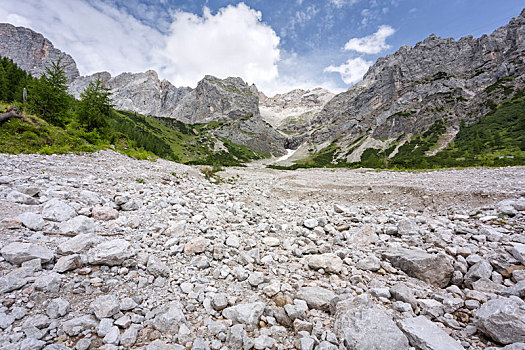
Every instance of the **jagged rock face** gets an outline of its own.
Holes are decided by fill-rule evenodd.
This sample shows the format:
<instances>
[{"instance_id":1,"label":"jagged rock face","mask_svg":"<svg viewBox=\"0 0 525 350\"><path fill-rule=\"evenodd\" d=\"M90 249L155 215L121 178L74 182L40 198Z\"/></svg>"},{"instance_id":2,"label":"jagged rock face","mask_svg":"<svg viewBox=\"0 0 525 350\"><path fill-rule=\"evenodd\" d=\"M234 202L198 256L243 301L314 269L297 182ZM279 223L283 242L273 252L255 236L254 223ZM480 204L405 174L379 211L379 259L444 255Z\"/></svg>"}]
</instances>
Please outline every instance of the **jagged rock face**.
<instances>
[{"instance_id":1,"label":"jagged rock face","mask_svg":"<svg viewBox=\"0 0 525 350\"><path fill-rule=\"evenodd\" d=\"M250 86L240 78L236 78L230 77L225 79L221 79L208 75L198 83L197 87L184 97L181 102L169 116L183 122L192 124L197 123L205 123L213 121L219 121L223 122L244 119L248 119L259 114L257 89L253 86Z\"/></svg>"},{"instance_id":2,"label":"jagged rock face","mask_svg":"<svg viewBox=\"0 0 525 350\"><path fill-rule=\"evenodd\" d=\"M322 109L326 103L334 97L334 94L327 90L322 88L317 88L312 90L308 90L296 89L284 94L278 94L271 98L266 97L261 91L259 94L259 107L262 118L271 125L276 128L280 128L287 130L292 127L301 123L309 123L315 115Z\"/></svg>"},{"instance_id":3,"label":"jagged rock face","mask_svg":"<svg viewBox=\"0 0 525 350\"><path fill-rule=\"evenodd\" d=\"M489 112L482 105L487 96L485 89L502 78L512 76L514 85L519 87L524 85L525 65L524 53L525 49L525 9L518 18L511 20L509 24L498 29L490 35L475 39L470 36L458 40L437 38L434 34L413 47L404 46L394 54L379 59L369 70L362 81L352 87L347 91L336 96L326 105L313 122L312 130L320 125L325 126L312 134L312 141L321 142L347 134L369 133L378 138L395 137L404 133L417 133L427 128L437 119L446 119L449 124L459 123L460 119L474 120ZM498 97L488 96L497 102Z\"/></svg>"},{"instance_id":4,"label":"jagged rock face","mask_svg":"<svg viewBox=\"0 0 525 350\"><path fill-rule=\"evenodd\" d=\"M32 74L34 77L39 77L51 63L60 59L65 71L67 78L71 81L79 76L79 72L75 62L71 56L54 47L52 43L42 35L24 27L16 27L7 23L0 23L0 56L9 57L21 68Z\"/></svg>"},{"instance_id":5,"label":"jagged rock face","mask_svg":"<svg viewBox=\"0 0 525 350\"><path fill-rule=\"evenodd\" d=\"M170 117L185 95L186 95L192 90L187 87L176 88L167 80L160 80L156 72L151 69L143 73L123 73L115 77L111 77L110 73L106 72L96 73L90 76L80 77L71 83L69 90L77 99L91 81L96 80L98 76L106 87L110 88L112 93L112 98L115 108L138 113L149 116Z\"/></svg>"}]
</instances>

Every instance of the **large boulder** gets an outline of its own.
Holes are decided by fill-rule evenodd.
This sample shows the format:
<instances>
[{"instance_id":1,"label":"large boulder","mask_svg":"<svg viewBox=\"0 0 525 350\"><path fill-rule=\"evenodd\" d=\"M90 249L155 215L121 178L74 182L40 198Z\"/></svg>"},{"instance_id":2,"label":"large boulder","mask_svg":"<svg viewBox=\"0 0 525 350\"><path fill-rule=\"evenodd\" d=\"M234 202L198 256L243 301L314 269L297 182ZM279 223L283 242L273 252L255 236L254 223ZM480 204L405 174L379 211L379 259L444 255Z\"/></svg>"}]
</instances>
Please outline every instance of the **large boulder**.
<instances>
[{"instance_id":1,"label":"large boulder","mask_svg":"<svg viewBox=\"0 0 525 350\"><path fill-rule=\"evenodd\" d=\"M308 257L307 261L310 268L316 270L322 269L330 273L340 273L343 267L343 261L336 255L332 253L325 253L327 254L312 255Z\"/></svg>"},{"instance_id":2,"label":"large boulder","mask_svg":"<svg viewBox=\"0 0 525 350\"><path fill-rule=\"evenodd\" d=\"M116 314L120 311L120 307L118 298L114 295L104 295L96 298L90 305L93 312L98 319L101 319L111 317Z\"/></svg>"},{"instance_id":3,"label":"large boulder","mask_svg":"<svg viewBox=\"0 0 525 350\"><path fill-rule=\"evenodd\" d=\"M96 243L96 239L94 235L80 234L58 245L57 250L58 254L66 255L71 254L75 254L82 253L86 250L92 247Z\"/></svg>"},{"instance_id":4,"label":"large boulder","mask_svg":"<svg viewBox=\"0 0 525 350\"><path fill-rule=\"evenodd\" d=\"M334 331L343 344L347 349L362 350L374 349L389 350L398 350L409 349L409 344L406 336L400 330L389 315L383 310L377 307L360 306L362 307L352 308L341 313L339 313L334 325Z\"/></svg>"},{"instance_id":5,"label":"large boulder","mask_svg":"<svg viewBox=\"0 0 525 350\"><path fill-rule=\"evenodd\" d=\"M402 270L408 275L419 279L438 287L443 288L448 285L454 271L453 265L445 255L437 254L430 254L418 249L411 249L396 248L386 251L383 255L383 257L392 263L393 266Z\"/></svg>"},{"instance_id":6,"label":"large boulder","mask_svg":"<svg viewBox=\"0 0 525 350\"><path fill-rule=\"evenodd\" d=\"M452 338L439 327L424 316L419 316L412 318L404 319L399 321L398 324L401 329L407 336L411 345L417 349L426 350L461 350L465 349L462 345Z\"/></svg>"},{"instance_id":7,"label":"large boulder","mask_svg":"<svg viewBox=\"0 0 525 350\"><path fill-rule=\"evenodd\" d=\"M264 311L266 305L262 302L254 302L256 303L240 304L225 309L221 312L225 318L229 319L235 324L243 324L254 327L258 326L260 318Z\"/></svg>"},{"instance_id":8,"label":"large boulder","mask_svg":"<svg viewBox=\"0 0 525 350\"><path fill-rule=\"evenodd\" d=\"M482 305L480 309L476 312L474 323L480 331L497 342L503 344L510 344L518 342L525 342L525 303L517 298L511 297L491 300Z\"/></svg>"},{"instance_id":9,"label":"large boulder","mask_svg":"<svg viewBox=\"0 0 525 350\"><path fill-rule=\"evenodd\" d=\"M71 206L64 202L58 199L54 198L45 203L42 212L42 216L43 218L51 221L60 222L66 221L76 216L76 212Z\"/></svg>"},{"instance_id":10,"label":"large boulder","mask_svg":"<svg viewBox=\"0 0 525 350\"><path fill-rule=\"evenodd\" d=\"M23 262L38 258L44 263L46 263L54 259L54 254L51 250L44 246L31 243L14 242L4 247L0 251L4 259L13 264L18 265L22 264Z\"/></svg>"},{"instance_id":11,"label":"large boulder","mask_svg":"<svg viewBox=\"0 0 525 350\"><path fill-rule=\"evenodd\" d=\"M59 232L66 234L72 234L76 235L81 234L93 234L95 231L94 219L81 215L80 215L59 224Z\"/></svg>"},{"instance_id":12,"label":"large boulder","mask_svg":"<svg viewBox=\"0 0 525 350\"><path fill-rule=\"evenodd\" d=\"M336 297L335 293L327 289L319 287L303 287L299 289L296 295L296 299L304 300L307 304L309 308L314 309L323 310L327 311L330 307L330 301Z\"/></svg>"},{"instance_id":13,"label":"large boulder","mask_svg":"<svg viewBox=\"0 0 525 350\"><path fill-rule=\"evenodd\" d=\"M16 217L16 220L20 222L26 227L34 231L39 231L43 230L45 226L45 222L40 214L38 214L31 212L26 212L21 214Z\"/></svg>"},{"instance_id":14,"label":"large boulder","mask_svg":"<svg viewBox=\"0 0 525 350\"><path fill-rule=\"evenodd\" d=\"M107 265L111 266L120 265L126 260L134 256L135 252L130 243L123 239L115 239L113 240L104 242L89 250L88 255L88 260L89 264L96 265Z\"/></svg>"}]
</instances>

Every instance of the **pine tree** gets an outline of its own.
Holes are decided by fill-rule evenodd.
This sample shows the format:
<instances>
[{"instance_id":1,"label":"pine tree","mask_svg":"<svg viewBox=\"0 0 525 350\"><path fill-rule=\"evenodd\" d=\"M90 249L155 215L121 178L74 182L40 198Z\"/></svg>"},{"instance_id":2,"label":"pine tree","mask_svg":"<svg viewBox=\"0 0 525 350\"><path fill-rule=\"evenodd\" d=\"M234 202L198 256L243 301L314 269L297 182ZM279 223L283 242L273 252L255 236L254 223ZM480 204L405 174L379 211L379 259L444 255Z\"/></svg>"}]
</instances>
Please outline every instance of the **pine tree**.
<instances>
[{"instance_id":1,"label":"pine tree","mask_svg":"<svg viewBox=\"0 0 525 350\"><path fill-rule=\"evenodd\" d=\"M99 76L96 80L91 82L81 95L81 99L79 103L78 116L80 123L89 131L96 129L101 129L106 127L112 111L111 93L109 88L104 87Z\"/></svg>"},{"instance_id":2,"label":"pine tree","mask_svg":"<svg viewBox=\"0 0 525 350\"><path fill-rule=\"evenodd\" d=\"M56 125L63 125L66 119L67 113L70 107L70 98L67 92L67 77L59 59L57 62L53 62L50 67L47 67L45 73L38 79L34 81L29 88L28 95L30 110L39 115L44 119L49 122Z\"/></svg>"}]
</instances>

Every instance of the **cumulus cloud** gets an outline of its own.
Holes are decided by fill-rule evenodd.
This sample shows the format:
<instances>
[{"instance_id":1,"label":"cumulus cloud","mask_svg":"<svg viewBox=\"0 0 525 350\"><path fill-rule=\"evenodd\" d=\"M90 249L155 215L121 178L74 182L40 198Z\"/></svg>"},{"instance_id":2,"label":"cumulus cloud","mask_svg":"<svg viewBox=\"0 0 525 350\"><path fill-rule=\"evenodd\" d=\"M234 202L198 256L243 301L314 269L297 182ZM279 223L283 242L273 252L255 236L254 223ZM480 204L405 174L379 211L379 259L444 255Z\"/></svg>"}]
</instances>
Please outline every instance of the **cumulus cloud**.
<instances>
[{"instance_id":1,"label":"cumulus cloud","mask_svg":"<svg viewBox=\"0 0 525 350\"><path fill-rule=\"evenodd\" d=\"M249 81L259 83L272 80L278 75L277 64L279 57L279 38L272 28L261 22L261 13L250 8L241 2L236 6L229 6L220 10L215 16L206 7L202 17L186 12L179 12L175 13L168 37L166 39L166 45L159 53L169 65L162 69L176 82L183 85L192 85L206 74L214 75L219 77L240 76Z\"/></svg>"},{"instance_id":2,"label":"cumulus cloud","mask_svg":"<svg viewBox=\"0 0 525 350\"><path fill-rule=\"evenodd\" d=\"M26 26L45 35L58 48L72 55L76 61L82 74L89 74L104 70L116 75L124 71L136 72L154 69L177 86L193 86L208 73L219 77L240 76L246 80L260 84L270 81L278 76L277 64L279 59L279 38L272 28L262 22L261 13L250 8L243 3L222 8L214 15L205 7L202 16L180 11L173 14L171 23L165 33L145 24L122 8L118 8L98 0L73 0L53 2L53 6L45 5L39 0L3 0L0 12L0 21Z\"/></svg>"},{"instance_id":3,"label":"cumulus cloud","mask_svg":"<svg viewBox=\"0 0 525 350\"><path fill-rule=\"evenodd\" d=\"M348 41L344 46L344 50L351 51L355 51L360 53L373 54L377 54L384 50L388 50L391 46L386 43L386 39L395 33L395 30L391 26L385 25L381 25L378 29L374 34L360 38L353 38Z\"/></svg>"},{"instance_id":4,"label":"cumulus cloud","mask_svg":"<svg viewBox=\"0 0 525 350\"><path fill-rule=\"evenodd\" d=\"M347 84L351 84L356 82L362 79L364 75L373 62L367 61L360 57L352 59L348 59L347 62L339 66L334 66L332 65L325 68L324 71L327 72L339 73L343 81Z\"/></svg>"}]
</instances>

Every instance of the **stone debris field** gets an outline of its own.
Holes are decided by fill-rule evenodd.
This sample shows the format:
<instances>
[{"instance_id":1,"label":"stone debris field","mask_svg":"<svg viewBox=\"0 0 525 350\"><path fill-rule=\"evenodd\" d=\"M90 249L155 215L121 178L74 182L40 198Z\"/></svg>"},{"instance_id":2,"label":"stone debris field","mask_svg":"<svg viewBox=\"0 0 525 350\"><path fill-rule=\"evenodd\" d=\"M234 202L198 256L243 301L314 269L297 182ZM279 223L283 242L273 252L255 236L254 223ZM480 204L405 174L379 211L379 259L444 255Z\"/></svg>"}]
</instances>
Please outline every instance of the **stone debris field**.
<instances>
[{"instance_id":1,"label":"stone debris field","mask_svg":"<svg viewBox=\"0 0 525 350\"><path fill-rule=\"evenodd\" d=\"M525 349L525 168L457 169L423 172L312 169L293 171L280 171L258 167L229 168L208 179L196 168L162 160L140 162L108 150L86 155L0 155L0 349L26 350L97 349L197 350L214 349L386 350Z\"/></svg>"}]
</instances>

